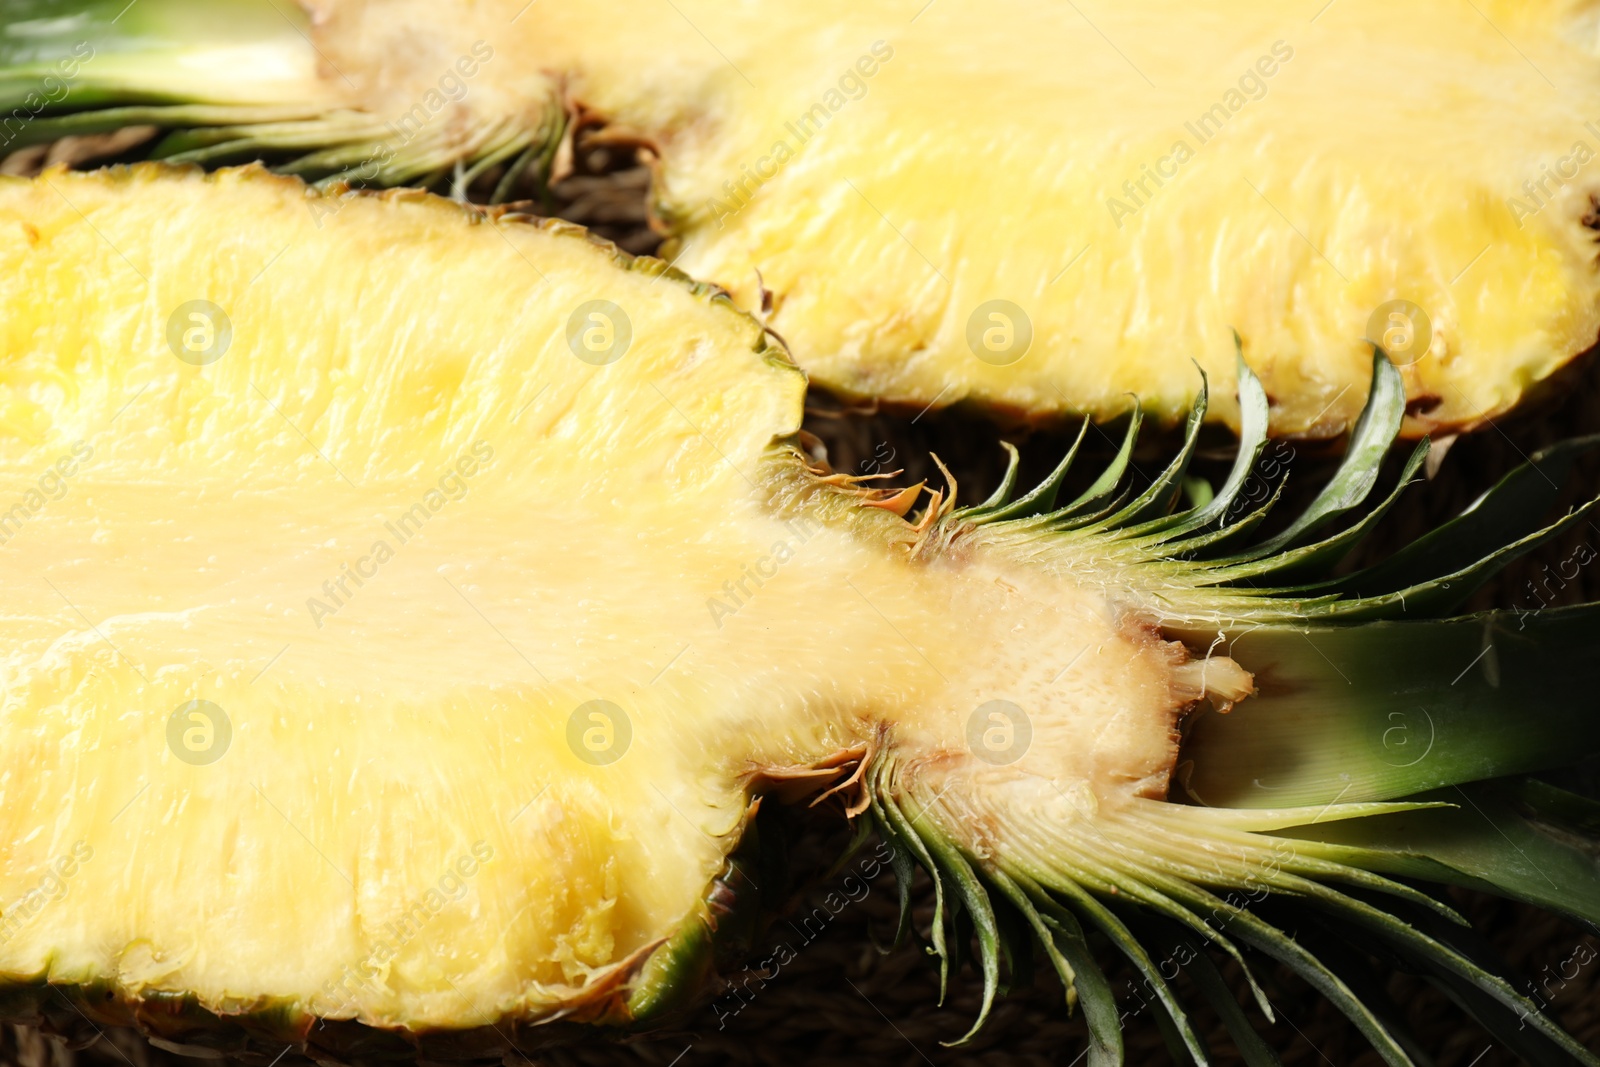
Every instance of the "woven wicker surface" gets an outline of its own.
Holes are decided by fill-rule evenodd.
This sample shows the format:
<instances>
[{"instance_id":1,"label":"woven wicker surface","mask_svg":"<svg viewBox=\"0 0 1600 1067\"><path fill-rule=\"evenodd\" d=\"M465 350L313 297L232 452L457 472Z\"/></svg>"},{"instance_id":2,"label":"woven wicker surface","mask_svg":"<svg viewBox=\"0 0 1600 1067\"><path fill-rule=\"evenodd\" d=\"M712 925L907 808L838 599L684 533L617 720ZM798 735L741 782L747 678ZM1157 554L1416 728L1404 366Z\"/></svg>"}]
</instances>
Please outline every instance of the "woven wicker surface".
<instances>
[{"instance_id":1,"label":"woven wicker surface","mask_svg":"<svg viewBox=\"0 0 1600 1067\"><path fill-rule=\"evenodd\" d=\"M622 1044L582 1046L539 1055L549 1065L687 1067L718 1065L992 1065L1075 1064L1085 1047L1081 1020L1067 1016L1060 986L1049 975L1003 998L983 1033L961 1049L941 1045L965 1032L976 1010L978 989L969 970L955 977L946 1005L938 1006L938 971L915 944L883 956L872 946L895 925L894 876L884 873L858 901L803 929L780 918L768 938L793 950L794 959L766 978L735 974L742 995L724 994L671 1030ZM1575 434L1600 432L1600 358L1588 357L1541 391L1513 417L1454 442L1432 482L1412 489L1360 555L1376 557L1446 519L1540 446ZM904 469L903 481L942 481L929 456L936 452L954 471L969 502L990 490L1001 472L1000 429L964 412L863 412L815 395L806 427L825 441L835 468L858 473ZM1591 1048L1600 1049L1600 939L1573 924L1521 906L1464 892L1453 900L1519 973L1530 978L1564 1024ZM597 149L576 154L575 173L553 190L546 209L591 225L632 252L650 252L657 242L644 223L645 173L628 151ZM1351 1025L1305 983L1276 967L1257 967L1280 1021L1262 1030L1285 1063L1364 1067L1381 1062ZM1387 989L1424 1049L1443 1067L1492 1067L1519 1062L1423 980L1393 973ZM1569 582L1551 579L1583 544L1600 550L1600 528L1588 524L1515 565L1474 599L1470 607L1524 607L1600 598L1600 563L1591 563ZM22 1067L147 1067L199 1063L152 1047L132 1032L85 1030L89 1045L76 1049L24 1027L0 1026L0 1064ZM1171 1063L1130 971L1113 965L1110 973L1127 1015L1129 1062L1137 1067ZM1337 446L1291 443L1295 476L1285 511L1333 467ZM1043 474L1067 444L1064 432L1005 433L1024 448L1025 472ZM1197 1006L1195 1016L1225 1065L1240 1062L1210 1010ZM1227 466L1230 441L1220 435L1208 441L1200 472L1214 477ZM1570 498L1600 489L1600 462L1590 461L1575 476ZM1171 453L1173 438L1151 433L1138 458L1152 465ZM1110 454L1115 427L1106 427L1081 469ZM831 886L824 881L796 911L814 915ZM1593 792L1598 771L1588 767L1563 783ZM918 918L924 930L931 916L931 893L917 886ZM808 845L819 856L837 843L821 826ZM42 152L0 168L25 173L44 161ZM285 1049L282 1067L304 1062L295 1050ZM80 158L70 145L58 158ZM1179 995L1192 993L1180 976Z\"/></svg>"}]
</instances>

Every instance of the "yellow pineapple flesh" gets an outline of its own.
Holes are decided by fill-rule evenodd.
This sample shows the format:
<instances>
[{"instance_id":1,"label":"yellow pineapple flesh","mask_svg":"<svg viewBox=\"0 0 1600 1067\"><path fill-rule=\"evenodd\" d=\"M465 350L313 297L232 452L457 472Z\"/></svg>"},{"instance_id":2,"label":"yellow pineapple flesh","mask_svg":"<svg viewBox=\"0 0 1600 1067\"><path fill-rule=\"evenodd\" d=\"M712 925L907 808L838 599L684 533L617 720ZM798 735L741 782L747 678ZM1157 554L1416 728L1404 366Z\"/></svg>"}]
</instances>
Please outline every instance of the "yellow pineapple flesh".
<instances>
[{"instance_id":1,"label":"yellow pineapple flesh","mask_svg":"<svg viewBox=\"0 0 1600 1067\"><path fill-rule=\"evenodd\" d=\"M1225 397L1233 392L1233 330L1272 399L1275 432L1327 436L1348 428L1364 403L1367 342L1384 343L1405 367L1413 434L1479 424L1511 407L1527 388L1594 343L1600 326L1591 203L1600 137L1594 3L1486 4L1479 12L1439 0L1403 6L1357 0L1307 14L1247 3L1066 6L1016 0L987 5L826 3L803 6L546 2L519 12L516 0L466 7L321 0L310 5L348 67L421 76L482 39L511 57L458 105L463 120L487 124L510 112L513 81L535 68L569 77L568 95L653 142L660 154L656 206L676 242L667 251L691 275L726 286L750 310L772 291L772 321L817 383L844 394L920 407L968 402L1036 421L1068 413L1120 414L1136 394L1149 411L1176 419L1199 388L1198 362ZM1238 424L1226 400L1212 412ZM393 58L425 50L428 64Z\"/></svg>"},{"instance_id":2,"label":"yellow pineapple flesh","mask_svg":"<svg viewBox=\"0 0 1600 1067\"><path fill-rule=\"evenodd\" d=\"M573 94L660 141L660 209L677 236L680 268L730 287L747 307L757 307L762 283L776 295L772 320L817 382L844 393L920 406L970 401L1024 415L1124 412L1132 395L1171 419L1197 391L1196 360L1223 394L1233 394L1232 330L1272 400L1275 432L1329 436L1349 426L1364 402L1368 341L1384 343L1404 366L1415 432L1481 423L1511 407L1526 388L1596 342L1600 311L1591 197L1600 186L1600 82L1593 3L1391 4L1362 0L1302 12L1255 4L926 4L836 3L779 9L686 3L679 12L641 1L604 14L583 3L542 4L519 21L527 52L574 74Z\"/></svg>"}]
</instances>

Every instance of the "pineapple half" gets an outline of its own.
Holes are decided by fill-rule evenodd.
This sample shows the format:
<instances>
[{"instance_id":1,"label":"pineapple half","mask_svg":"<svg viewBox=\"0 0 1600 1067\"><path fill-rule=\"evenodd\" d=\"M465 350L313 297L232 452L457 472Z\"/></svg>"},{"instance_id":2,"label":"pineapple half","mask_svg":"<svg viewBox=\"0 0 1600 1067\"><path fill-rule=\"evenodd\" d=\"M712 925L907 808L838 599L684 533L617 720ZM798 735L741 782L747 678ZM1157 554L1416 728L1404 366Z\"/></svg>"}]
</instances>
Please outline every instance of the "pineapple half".
<instances>
[{"instance_id":1,"label":"pineapple half","mask_svg":"<svg viewBox=\"0 0 1600 1067\"><path fill-rule=\"evenodd\" d=\"M475 1059L659 1023L706 994L779 902L770 821L780 802L830 803L882 837L905 904L916 867L931 873L940 905L928 937L946 967L973 957L990 1007L1004 967L1020 977L1036 940L1090 1024L1089 1063L1121 1063L1120 1010L1088 940L1110 942L1143 973L1180 1056L1210 1062L1170 980L1179 966L1216 1002L1253 1064L1275 1062L1213 969L1225 957L1285 962L1339 1003L1392 1065L1414 1063L1403 1034L1364 989L1333 937L1415 965L1535 1063L1600 1063L1464 940L1459 918L1414 879L1484 888L1600 922L1594 809L1527 776L1600 750L1594 705L1596 608L1440 619L1503 561L1584 519L1587 508L1539 524L1586 439L1539 454L1460 517L1371 571L1325 577L1413 477L1426 441L1374 507L1365 503L1404 414L1402 375L1379 353L1345 465L1303 514L1264 538L1260 456L1269 408L1260 382L1240 367L1244 445L1224 485L1173 511L1208 400L1198 396L1181 456L1148 485L1127 470L1139 417L1109 470L1077 478L1070 454L1041 486L1004 485L975 507L935 491L873 489L821 466L798 435L806 381L770 332L726 297L653 259L631 259L578 230L412 192L324 194L256 167L207 174L144 163L131 169L0 180L0 552L4 610L0 767L0 1013L55 1026L136 1024L170 1048L272 1058L291 1045L320 1060Z\"/></svg>"},{"instance_id":2,"label":"pineapple half","mask_svg":"<svg viewBox=\"0 0 1600 1067\"><path fill-rule=\"evenodd\" d=\"M356 182L448 184L459 195L492 169L501 197L524 170L550 170L567 108L588 107L659 153L655 209L674 241L665 254L693 276L720 284L790 341L814 381L837 393L924 408L966 402L1025 419L1126 413L1136 394L1149 413L1179 421L1200 388L1196 360L1218 388L1210 412L1237 428L1233 329L1270 399L1274 433L1338 436L1362 411L1371 342L1383 343L1403 367L1410 435L1484 424L1598 338L1600 312L1594 216L1600 169L1600 1L1343 0L1291 9L1261 3L870 2L834 0L805 4L555 0L305 0L310 20L298 28L275 0L199 4L196 0L11 0L0 96L17 105L5 123L5 146L144 122L177 129L156 151L178 162L272 158L294 173Z\"/></svg>"}]
</instances>

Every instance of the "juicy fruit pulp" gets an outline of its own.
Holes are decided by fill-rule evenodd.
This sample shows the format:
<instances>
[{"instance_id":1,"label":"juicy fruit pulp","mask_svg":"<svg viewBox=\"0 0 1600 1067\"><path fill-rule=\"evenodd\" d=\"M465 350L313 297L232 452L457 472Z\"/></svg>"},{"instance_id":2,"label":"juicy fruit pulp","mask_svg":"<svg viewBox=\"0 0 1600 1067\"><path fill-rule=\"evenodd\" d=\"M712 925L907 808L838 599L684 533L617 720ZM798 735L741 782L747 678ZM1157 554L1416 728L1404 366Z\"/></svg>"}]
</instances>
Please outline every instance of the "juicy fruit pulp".
<instances>
[{"instance_id":1,"label":"juicy fruit pulp","mask_svg":"<svg viewBox=\"0 0 1600 1067\"><path fill-rule=\"evenodd\" d=\"M1512 405L1525 387L1596 342L1600 319L1590 197L1600 185L1600 79L1592 33L1594 3L1390 4L1370 0L1304 13L1256 3L994 4L833 3L795 8L685 6L682 17L640 0L605 33L585 3L543 4L531 13L526 47L545 64L575 71L574 94L661 144L660 210L682 240L679 267L732 289L747 307L758 307L760 284L776 293L772 320L818 382L851 395L924 406L969 400L1025 415L1125 412L1134 393L1148 409L1174 419L1198 390L1197 359L1220 394L1233 395L1233 329L1274 404L1275 433L1335 435L1361 411L1370 340L1404 352L1414 431L1480 422ZM1373 313L1393 300L1415 305L1402 321ZM705 27L716 52L688 24Z\"/></svg>"},{"instance_id":2,"label":"juicy fruit pulp","mask_svg":"<svg viewBox=\"0 0 1600 1067\"><path fill-rule=\"evenodd\" d=\"M419 1029L541 1014L613 987L693 911L740 835L752 769L810 764L895 724L904 748L960 766L969 712L995 698L1029 707L1037 740L1015 769L1072 781L1109 806L1165 792L1177 710L1197 694L1182 651L1135 624L1103 591L1059 577L1023 582L1004 559L911 560L912 527L859 492L817 481L794 450L771 442L797 429L805 382L752 319L657 263L634 263L560 225L543 229L414 196L320 198L258 169L202 175L147 169L0 184L0 355L4 707L0 714L0 899L16 922L0 940L0 973L14 980L112 984L126 998L188 990L217 1013L278 1001L317 1015Z\"/></svg>"}]
</instances>

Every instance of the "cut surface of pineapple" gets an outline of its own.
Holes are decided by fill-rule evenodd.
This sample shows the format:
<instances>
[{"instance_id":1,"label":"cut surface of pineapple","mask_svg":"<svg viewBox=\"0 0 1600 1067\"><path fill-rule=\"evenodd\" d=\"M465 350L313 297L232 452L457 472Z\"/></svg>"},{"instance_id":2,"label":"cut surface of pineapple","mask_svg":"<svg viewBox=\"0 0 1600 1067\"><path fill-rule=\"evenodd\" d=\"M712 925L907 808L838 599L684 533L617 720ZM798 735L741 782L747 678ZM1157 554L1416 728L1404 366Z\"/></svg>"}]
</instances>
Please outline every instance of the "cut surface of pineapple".
<instances>
[{"instance_id":1,"label":"cut surface of pineapple","mask_svg":"<svg viewBox=\"0 0 1600 1067\"><path fill-rule=\"evenodd\" d=\"M808 5L547 1L425 4L411 0L307 0L319 80L281 90L285 104L316 98L325 113L312 121L146 107L53 118L54 103L18 129L25 138L142 122L223 129L176 136L158 151L198 162L296 153L293 170L369 182L448 181L460 192L488 167L547 164L564 94L658 151L656 210L678 244L667 252L688 274L727 287L748 310L772 292L771 326L791 342L813 380L839 393L923 407L967 402L1028 419L1125 413L1136 394L1149 412L1177 419L1201 386L1196 362L1219 388L1210 414L1236 426L1232 330L1272 400L1275 432L1330 437L1348 428L1364 405L1368 342L1383 343L1405 368L1410 434L1483 424L1596 340L1600 324L1592 197L1600 187L1600 88L1594 0L1394 5L1358 0L1307 12L1251 3L1066 5L1019 0L977 5L826 2ZM192 78L154 50L135 79L101 85L93 63L83 65L81 92L151 92L207 100ZM256 98L277 70L265 55L216 77L211 96ZM89 36L136 50L150 46L102 20ZM194 30L195 55L218 58L236 44Z\"/></svg>"},{"instance_id":2,"label":"cut surface of pineapple","mask_svg":"<svg viewBox=\"0 0 1600 1067\"><path fill-rule=\"evenodd\" d=\"M1054 765L1112 797L1164 790L1185 652L1128 621L1104 594L1061 581L1022 591L1000 563L918 567L885 536L910 529L898 516L811 484L796 453L770 444L797 429L805 381L751 318L657 263L635 263L569 229L485 219L434 197L307 199L300 183L249 170L215 176L142 171L0 184L2 397L4 706L0 728L0 902L21 901L81 846L62 898L20 918L0 944L0 974L78 984L109 980L126 995L191 990L211 1010L272 998L323 1016L422 1029L546 1012L607 985L689 916L741 835L752 768L811 764L896 720L928 752L959 743L969 710L1002 696L1059 717L1023 765ZM1092 722L1100 737L1091 747L1067 743Z\"/></svg>"},{"instance_id":3,"label":"cut surface of pineapple","mask_svg":"<svg viewBox=\"0 0 1600 1067\"><path fill-rule=\"evenodd\" d=\"M1275 432L1329 436L1349 427L1363 406L1370 340L1402 351L1415 432L1477 423L1510 407L1525 388L1596 342L1600 316L1591 197L1600 186L1600 82L1593 3L1393 4L1362 0L1322 12L1256 4L948 4L832 3L799 8L685 6L683 15L640 0L603 33L589 4L548 4L530 12L529 48L576 72L574 94L660 141L659 209L681 241L678 265L758 308L762 284L776 295L772 320L818 382L847 394L921 406L967 400L1021 414L1125 412L1131 394L1168 419L1180 416L1199 387L1196 360L1228 398L1233 395L1233 329L1272 400ZM706 27L719 55L686 24ZM1213 410L1237 426L1230 402Z\"/></svg>"}]
</instances>

